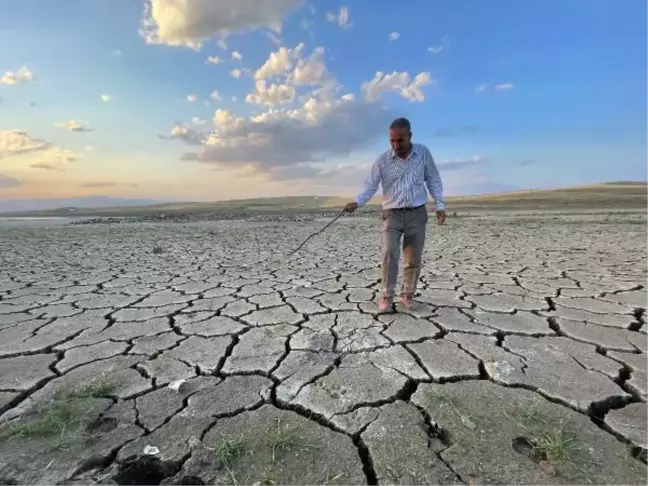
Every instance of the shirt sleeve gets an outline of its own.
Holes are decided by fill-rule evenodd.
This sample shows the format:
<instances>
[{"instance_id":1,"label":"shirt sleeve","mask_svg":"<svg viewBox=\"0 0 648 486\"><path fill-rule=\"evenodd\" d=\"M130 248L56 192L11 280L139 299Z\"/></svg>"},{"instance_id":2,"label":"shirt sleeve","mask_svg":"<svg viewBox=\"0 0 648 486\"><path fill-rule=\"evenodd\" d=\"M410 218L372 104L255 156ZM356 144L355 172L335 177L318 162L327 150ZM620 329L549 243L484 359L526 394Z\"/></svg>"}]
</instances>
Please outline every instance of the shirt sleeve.
<instances>
[{"instance_id":1,"label":"shirt sleeve","mask_svg":"<svg viewBox=\"0 0 648 486\"><path fill-rule=\"evenodd\" d=\"M360 207L364 206L375 194L377 192L379 185L381 181L381 173L380 158L376 160L372 166L371 171L365 182L365 186L362 192L357 196L355 201L358 205Z\"/></svg>"},{"instance_id":2,"label":"shirt sleeve","mask_svg":"<svg viewBox=\"0 0 648 486\"><path fill-rule=\"evenodd\" d=\"M441 210L445 209L443 194L443 186L441 178L432 155L426 147L425 176L425 184L430 194L435 201L436 209Z\"/></svg>"}]
</instances>

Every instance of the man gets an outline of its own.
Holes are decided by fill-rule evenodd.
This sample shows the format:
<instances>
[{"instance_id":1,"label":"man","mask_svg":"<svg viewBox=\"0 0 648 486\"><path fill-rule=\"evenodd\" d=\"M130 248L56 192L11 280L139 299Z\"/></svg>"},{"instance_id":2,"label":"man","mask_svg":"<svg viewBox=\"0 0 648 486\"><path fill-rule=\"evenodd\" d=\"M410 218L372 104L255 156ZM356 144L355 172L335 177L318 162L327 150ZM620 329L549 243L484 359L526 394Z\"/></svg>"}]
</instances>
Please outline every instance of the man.
<instances>
[{"instance_id":1,"label":"man","mask_svg":"<svg viewBox=\"0 0 648 486\"><path fill-rule=\"evenodd\" d=\"M373 164L370 175L366 182L364 190L355 200L345 205L344 211L350 213L366 204L375 194L381 183L385 199L383 203L383 242L382 277L383 295L378 304L379 312L386 312L392 308L398 272L401 240L404 259L404 277L401 292L401 302L406 309L411 309L419 277L428 216L426 205L428 200L428 191L435 201L437 224L444 224L446 217L444 207L442 181L430 151L425 145L411 142L412 133L409 121L403 117L392 122L389 128L390 143L392 148L381 154Z\"/></svg>"}]
</instances>

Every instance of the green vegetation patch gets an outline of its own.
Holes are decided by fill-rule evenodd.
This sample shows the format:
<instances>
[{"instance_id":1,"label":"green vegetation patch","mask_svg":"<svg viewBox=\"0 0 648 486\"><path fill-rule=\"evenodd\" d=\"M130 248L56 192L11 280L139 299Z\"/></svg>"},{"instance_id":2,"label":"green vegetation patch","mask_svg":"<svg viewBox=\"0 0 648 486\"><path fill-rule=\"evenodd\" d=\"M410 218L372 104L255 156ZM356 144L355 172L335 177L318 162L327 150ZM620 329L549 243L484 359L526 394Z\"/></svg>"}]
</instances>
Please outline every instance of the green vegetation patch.
<instances>
[{"instance_id":1,"label":"green vegetation patch","mask_svg":"<svg viewBox=\"0 0 648 486\"><path fill-rule=\"evenodd\" d=\"M7 435L11 438L21 437L32 438L62 437L68 433L74 433L86 425L95 410L89 403L89 399L96 398L104 398L110 395L116 388L115 384L104 379L99 379L70 391L55 393L51 401L41 406L37 407L35 411L23 420L9 426L1 435Z\"/></svg>"}]
</instances>

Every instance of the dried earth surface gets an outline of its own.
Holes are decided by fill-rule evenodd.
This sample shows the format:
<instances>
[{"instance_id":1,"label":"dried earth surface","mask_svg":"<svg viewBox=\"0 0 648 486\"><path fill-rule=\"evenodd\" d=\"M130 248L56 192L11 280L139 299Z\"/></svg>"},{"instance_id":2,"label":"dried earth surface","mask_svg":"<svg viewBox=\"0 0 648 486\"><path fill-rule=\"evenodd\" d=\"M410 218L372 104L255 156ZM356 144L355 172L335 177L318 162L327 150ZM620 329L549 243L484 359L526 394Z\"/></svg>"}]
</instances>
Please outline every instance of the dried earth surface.
<instances>
[{"instance_id":1,"label":"dried earth surface","mask_svg":"<svg viewBox=\"0 0 648 486\"><path fill-rule=\"evenodd\" d=\"M380 218L373 216L344 217L290 258L281 258L328 220L282 222L244 221L114 224L0 229L0 484L646 484L646 352L646 216L629 213L537 215L500 213L448 221L442 228L430 222L417 308L376 314L380 275Z\"/></svg>"}]
</instances>

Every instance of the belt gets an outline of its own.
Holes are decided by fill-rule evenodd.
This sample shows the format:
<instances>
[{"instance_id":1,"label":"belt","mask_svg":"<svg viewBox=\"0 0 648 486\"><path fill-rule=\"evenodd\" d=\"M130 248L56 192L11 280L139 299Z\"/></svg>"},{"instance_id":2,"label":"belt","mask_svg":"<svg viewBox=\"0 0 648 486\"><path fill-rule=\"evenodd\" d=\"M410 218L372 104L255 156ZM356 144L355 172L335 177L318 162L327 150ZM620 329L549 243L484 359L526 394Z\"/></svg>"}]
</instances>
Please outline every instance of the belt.
<instances>
[{"instance_id":1,"label":"belt","mask_svg":"<svg viewBox=\"0 0 648 486\"><path fill-rule=\"evenodd\" d=\"M419 209L424 207L427 205L423 204L425 205L421 205L414 207L391 208L387 210L402 211L411 211Z\"/></svg>"}]
</instances>

